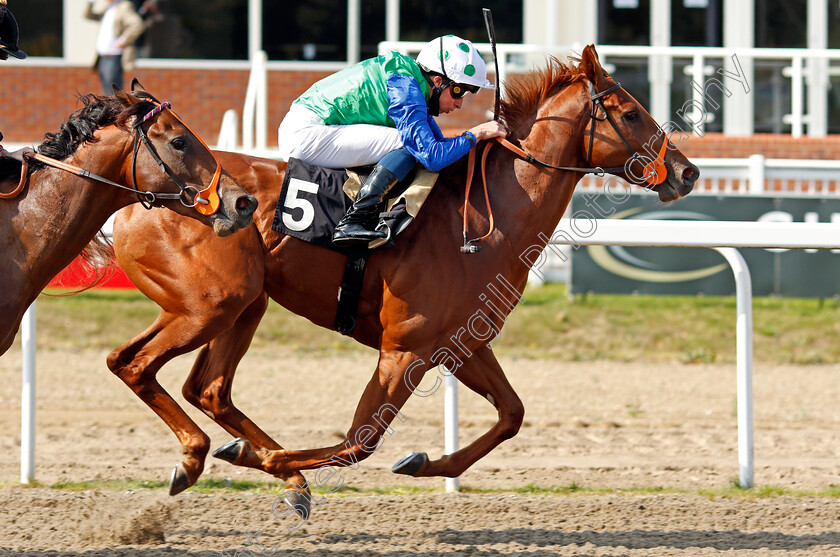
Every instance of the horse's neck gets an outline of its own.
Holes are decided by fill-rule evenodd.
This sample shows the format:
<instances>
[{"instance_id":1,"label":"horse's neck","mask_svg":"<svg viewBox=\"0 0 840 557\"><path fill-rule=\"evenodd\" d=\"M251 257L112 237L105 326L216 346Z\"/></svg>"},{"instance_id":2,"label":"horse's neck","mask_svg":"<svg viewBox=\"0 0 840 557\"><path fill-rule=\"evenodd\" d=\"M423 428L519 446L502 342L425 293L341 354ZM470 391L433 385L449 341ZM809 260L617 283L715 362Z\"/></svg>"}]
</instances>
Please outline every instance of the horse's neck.
<instances>
[{"instance_id":1,"label":"horse's neck","mask_svg":"<svg viewBox=\"0 0 840 557\"><path fill-rule=\"evenodd\" d=\"M508 154L503 154L504 159L513 158L513 162L503 162L502 165L510 165L513 169L512 173L514 190L519 189L522 193L520 202L500 203L501 213L496 219L499 227L510 231L510 241L514 249L524 250L535 244L545 244L545 238L551 236L568 206L580 175L572 172L548 169L514 157ZM551 160L553 164L567 166L578 165L574 155L578 139L574 136L564 136L561 140L538 151L525 142L526 150L541 160Z\"/></svg>"},{"instance_id":2,"label":"horse's neck","mask_svg":"<svg viewBox=\"0 0 840 557\"><path fill-rule=\"evenodd\" d=\"M36 172L30 178L29 187L17 203L17 210L10 220L17 231L16 241L24 272L35 284L47 281L76 257L93 238L114 211L128 204L131 198L110 186L84 179L61 170L47 168ZM118 180L118 172L113 170L102 174L115 174L107 177ZM85 160L85 156L75 156L76 165Z\"/></svg>"}]
</instances>

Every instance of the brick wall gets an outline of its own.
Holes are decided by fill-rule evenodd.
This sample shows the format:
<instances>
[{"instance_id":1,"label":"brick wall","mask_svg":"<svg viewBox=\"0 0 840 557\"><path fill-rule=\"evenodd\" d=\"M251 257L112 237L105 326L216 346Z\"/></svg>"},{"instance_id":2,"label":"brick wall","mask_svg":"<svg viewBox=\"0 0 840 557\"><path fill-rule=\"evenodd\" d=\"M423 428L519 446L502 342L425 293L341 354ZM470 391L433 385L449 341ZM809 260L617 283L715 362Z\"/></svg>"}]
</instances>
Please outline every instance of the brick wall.
<instances>
[{"instance_id":1,"label":"brick wall","mask_svg":"<svg viewBox=\"0 0 840 557\"><path fill-rule=\"evenodd\" d=\"M3 98L5 102L0 115L0 128L8 142L38 143L46 132L57 131L61 122L79 106L76 94L100 91L97 75L90 68L74 67L40 67L17 64L0 67L0 76L4 85ZM248 70L198 70L141 68L133 73L150 92L162 100L168 100L189 125L209 143L216 143L223 113L231 107L241 114L248 78ZM804 158L840 160L840 136L793 139L786 135L759 134L748 137L727 137L720 134L708 134L702 138L694 136L683 144L683 152L692 157L730 157L743 158L758 152L770 158ZM304 71L269 71L268 146L276 146L276 127L294 99L312 83L325 76L326 72ZM491 116L493 105L493 92L483 90L477 97L471 98L458 113L438 117L438 123L449 134L454 135Z\"/></svg>"},{"instance_id":2,"label":"brick wall","mask_svg":"<svg viewBox=\"0 0 840 557\"><path fill-rule=\"evenodd\" d=\"M0 77L4 85L3 98L5 102L0 115L0 128L7 142L39 143L46 132L56 132L67 116L80 106L76 95L93 92L100 93L98 76L90 68L70 67L30 67L17 65L0 67ZM147 90L160 99L170 101L176 111L190 126L210 144L216 141L224 112L232 107L241 115L249 75L247 70L197 70L140 68L133 72ZM276 146L276 128L294 99L308 88L310 84L326 76L327 72L303 71L270 71L268 75L269 104L268 111L268 146ZM474 103L468 105L456 116L443 116L438 120L442 127L460 131L485 118L485 110L492 110L493 94L485 91Z\"/></svg>"},{"instance_id":3,"label":"brick wall","mask_svg":"<svg viewBox=\"0 0 840 557\"><path fill-rule=\"evenodd\" d=\"M702 138L692 137L681 146L682 152L690 157L727 158L745 158L753 154L761 154L768 158L799 159L815 159L840 160L840 136L833 135L822 138L814 138L804 137L795 139L788 135L764 134L757 134L745 137L731 136L711 133Z\"/></svg>"}]
</instances>

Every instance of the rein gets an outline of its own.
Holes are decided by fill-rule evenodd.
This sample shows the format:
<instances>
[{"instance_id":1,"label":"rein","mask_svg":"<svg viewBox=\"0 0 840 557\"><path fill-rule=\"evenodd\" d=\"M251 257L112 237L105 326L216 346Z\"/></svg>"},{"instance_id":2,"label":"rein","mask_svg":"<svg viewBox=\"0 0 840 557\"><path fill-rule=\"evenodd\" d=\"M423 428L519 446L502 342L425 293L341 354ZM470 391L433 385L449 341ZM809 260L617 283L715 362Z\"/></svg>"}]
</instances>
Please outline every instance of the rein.
<instances>
[{"instance_id":1,"label":"rein","mask_svg":"<svg viewBox=\"0 0 840 557\"><path fill-rule=\"evenodd\" d=\"M27 180L28 170L28 166L29 164L27 159L24 155L21 162L22 162L21 176L18 184L14 190L8 193L0 192L0 198L5 200L12 199L16 197L21 193L25 186Z\"/></svg>"},{"instance_id":2,"label":"rein","mask_svg":"<svg viewBox=\"0 0 840 557\"><path fill-rule=\"evenodd\" d=\"M557 166L538 159L504 138L494 138L495 142L506 148L522 159L531 164L551 169L595 174L600 177L608 173L626 173L628 163L640 159L641 155L631 147L603 103L603 98L621 88L619 82L602 92L595 92L594 87L590 81L589 86L591 103L588 147L586 159L586 167ZM623 167L592 167L591 159L594 143L595 125L606 120L611 125L631 156ZM475 165L476 149L472 149L469 154L463 218L463 232L464 244L460 249L461 253L469 254L481 251L481 247L476 245L490 236L495 229L493 214L490 204L487 182L486 161L493 144L488 142L481 159L481 172L486 204L490 225L489 231L481 237L469 239L468 230L468 202ZM643 177L651 177L643 183L651 187L663 183L668 176L664 164L664 155L669 141L666 136L656 158L643 167ZM605 117L599 118L597 114L598 105L603 110ZM658 181L653 182L654 177Z\"/></svg>"},{"instance_id":3,"label":"rein","mask_svg":"<svg viewBox=\"0 0 840 557\"><path fill-rule=\"evenodd\" d=\"M161 200L178 200L186 207L193 207L202 215L213 215L221 205L217 190L220 180L222 167L211 153L216 163L216 169L210 184L205 188L200 190L196 187L185 184L160 157L142 127L144 123L166 109L170 109L170 113L196 137L203 146L210 152L206 145L172 110L169 102L160 103L150 99L145 99L155 104L154 108L144 115L134 126L135 130L131 169L131 188L71 164L51 158L39 153L27 155L23 158L31 158L47 165L87 179L93 180L122 189L134 192L143 207L149 210ZM141 191L138 186L136 176L136 161L141 140L163 172L169 175L179 188L181 192L175 193ZM25 181L26 169L25 167L20 183ZM15 192L20 192L20 186Z\"/></svg>"}]
</instances>

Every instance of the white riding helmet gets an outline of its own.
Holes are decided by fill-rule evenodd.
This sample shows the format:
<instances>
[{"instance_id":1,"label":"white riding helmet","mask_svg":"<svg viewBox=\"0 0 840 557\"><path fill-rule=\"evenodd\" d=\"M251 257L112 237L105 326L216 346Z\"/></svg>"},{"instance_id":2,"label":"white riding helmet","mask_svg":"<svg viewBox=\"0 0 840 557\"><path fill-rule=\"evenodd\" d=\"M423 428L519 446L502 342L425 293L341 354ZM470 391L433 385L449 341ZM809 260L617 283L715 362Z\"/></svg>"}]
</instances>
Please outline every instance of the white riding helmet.
<instances>
[{"instance_id":1,"label":"white riding helmet","mask_svg":"<svg viewBox=\"0 0 840 557\"><path fill-rule=\"evenodd\" d=\"M417 63L425 70L443 75L453 82L485 88L493 89L494 85L486 79L486 65L481 56L471 42L453 35L447 35L432 40L421 50L416 59Z\"/></svg>"}]
</instances>

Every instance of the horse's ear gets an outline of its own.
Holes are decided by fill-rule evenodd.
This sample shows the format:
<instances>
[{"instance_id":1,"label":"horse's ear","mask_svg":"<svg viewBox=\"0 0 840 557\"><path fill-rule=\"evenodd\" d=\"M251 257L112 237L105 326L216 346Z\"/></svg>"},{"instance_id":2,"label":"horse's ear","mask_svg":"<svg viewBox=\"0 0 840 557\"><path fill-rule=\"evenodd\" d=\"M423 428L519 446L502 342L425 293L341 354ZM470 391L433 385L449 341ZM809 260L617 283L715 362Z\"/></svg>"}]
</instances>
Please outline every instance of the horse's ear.
<instances>
[{"instance_id":1,"label":"horse's ear","mask_svg":"<svg viewBox=\"0 0 840 557\"><path fill-rule=\"evenodd\" d=\"M600 63L598 55L593 45L591 44L585 47L581 56L580 68L592 84L597 86L600 82L609 77L602 67Z\"/></svg>"},{"instance_id":2,"label":"horse's ear","mask_svg":"<svg viewBox=\"0 0 840 557\"><path fill-rule=\"evenodd\" d=\"M122 105L127 107L138 102L138 99L133 96L126 93L120 88L115 85L112 85L115 97L120 101Z\"/></svg>"},{"instance_id":3,"label":"horse's ear","mask_svg":"<svg viewBox=\"0 0 840 557\"><path fill-rule=\"evenodd\" d=\"M139 81L136 77L132 79L131 87L131 91L134 92L143 91L141 92L146 92L146 90Z\"/></svg>"}]
</instances>

